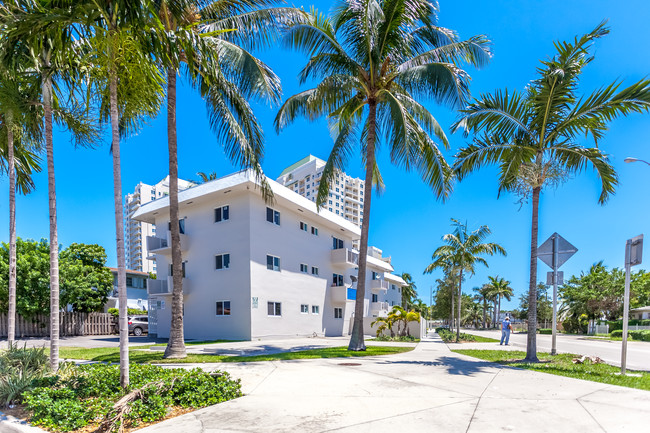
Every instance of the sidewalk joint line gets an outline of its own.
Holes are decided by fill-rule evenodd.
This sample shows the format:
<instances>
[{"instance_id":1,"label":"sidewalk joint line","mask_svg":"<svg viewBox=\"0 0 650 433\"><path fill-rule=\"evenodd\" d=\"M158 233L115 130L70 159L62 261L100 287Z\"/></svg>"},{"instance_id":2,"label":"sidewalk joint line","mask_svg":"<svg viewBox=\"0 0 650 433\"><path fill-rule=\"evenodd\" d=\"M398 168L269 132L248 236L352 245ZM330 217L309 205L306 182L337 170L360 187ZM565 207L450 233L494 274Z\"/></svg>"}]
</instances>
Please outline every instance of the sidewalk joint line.
<instances>
[{"instance_id":1,"label":"sidewalk joint line","mask_svg":"<svg viewBox=\"0 0 650 433\"><path fill-rule=\"evenodd\" d=\"M466 432L467 433L468 433L477 410L483 395L488 389L492 383L500 373L503 370L498 370L496 374L494 376L486 386L479 397L478 398L477 402L467 427Z\"/></svg>"},{"instance_id":2,"label":"sidewalk joint line","mask_svg":"<svg viewBox=\"0 0 650 433\"><path fill-rule=\"evenodd\" d=\"M575 399L578 403L588 414L600 428L603 432L607 433L607 431L593 415L582 403L579 399Z\"/></svg>"}]
</instances>

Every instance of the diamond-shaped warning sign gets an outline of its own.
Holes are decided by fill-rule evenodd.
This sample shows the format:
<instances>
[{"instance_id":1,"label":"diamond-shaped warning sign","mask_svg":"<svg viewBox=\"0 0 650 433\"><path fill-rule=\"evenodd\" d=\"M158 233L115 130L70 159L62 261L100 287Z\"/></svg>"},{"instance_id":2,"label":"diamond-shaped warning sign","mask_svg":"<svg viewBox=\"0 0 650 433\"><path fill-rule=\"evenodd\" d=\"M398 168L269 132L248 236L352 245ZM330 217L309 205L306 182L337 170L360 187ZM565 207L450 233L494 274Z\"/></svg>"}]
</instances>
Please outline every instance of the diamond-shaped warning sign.
<instances>
[{"instance_id":1,"label":"diamond-shaped warning sign","mask_svg":"<svg viewBox=\"0 0 650 433\"><path fill-rule=\"evenodd\" d=\"M571 244L565 239L557 233L554 233L541 245L537 248L537 257L541 260L548 266L553 269L553 268L557 269L561 266L578 251L576 247ZM553 258L554 260L554 246L557 245L557 260L554 267ZM557 244L555 241L557 237Z\"/></svg>"}]
</instances>

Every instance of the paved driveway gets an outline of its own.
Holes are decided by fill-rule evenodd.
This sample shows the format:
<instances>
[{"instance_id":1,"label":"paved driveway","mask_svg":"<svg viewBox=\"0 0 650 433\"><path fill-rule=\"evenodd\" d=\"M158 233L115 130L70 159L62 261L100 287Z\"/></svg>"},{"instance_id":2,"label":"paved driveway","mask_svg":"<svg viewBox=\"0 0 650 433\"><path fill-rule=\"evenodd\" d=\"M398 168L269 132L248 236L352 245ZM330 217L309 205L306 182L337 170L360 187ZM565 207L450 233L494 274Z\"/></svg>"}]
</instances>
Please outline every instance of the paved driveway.
<instances>
[{"instance_id":1,"label":"paved driveway","mask_svg":"<svg viewBox=\"0 0 650 433\"><path fill-rule=\"evenodd\" d=\"M292 432L353 432L402 431L413 428L428 432L557 432L572 431L611 432L647 431L647 421L650 416L650 392L630 389L505 367L452 353L436 336L420 343L414 351L390 356L349 359L330 359L224 364L219 367L242 379L244 397L204 409L142 429L141 433Z\"/></svg>"},{"instance_id":2,"label":"paved driveway","mask_svg":"<svg viewBox=\"0 0 650 433\"><path fill-rule=\"evenodd\" d=\"M561 353L572 353L590 356L598 356L609 364L620 366L622 341L597 340L578 335L557 334L557 351ZM630 369L650 371L650 342L628 341L627 354L627 367ZM527 334L511 334L509 349L526 351L526 344ZM551 335L545 335L537 334L537 352L551 352ZM502 331L494 330L472 330L465 329L461 331L478 335L499 339ZM504 348L497 343L490 348ZM463 348L474 348L469 344L463 344Z\"/></svg>"}]
</instances>

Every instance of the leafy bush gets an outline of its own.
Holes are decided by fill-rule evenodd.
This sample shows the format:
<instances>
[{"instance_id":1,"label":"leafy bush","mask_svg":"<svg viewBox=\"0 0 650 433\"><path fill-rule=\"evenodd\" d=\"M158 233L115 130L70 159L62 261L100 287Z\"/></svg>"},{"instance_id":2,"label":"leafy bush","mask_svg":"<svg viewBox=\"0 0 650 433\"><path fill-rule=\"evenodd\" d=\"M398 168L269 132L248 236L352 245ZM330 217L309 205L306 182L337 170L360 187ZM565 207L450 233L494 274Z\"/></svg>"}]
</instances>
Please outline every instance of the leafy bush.
<instances>
[{"instance_id":1,"label":"leafy bush","mask_svg":"<svg viewBox=\"0 0 650 433\"><path fill-rule=\"evenodd\" d=\"M33 383L43 377L49 369L48 358L44 348L27 348L26 345L20 348L15 344L10 344L8 349L0 354L0 406L8 406L15 403L20 403L22 394L33 387Z\"/></svg>"},{"instance_id":2,"label":"leafy bush","mask_svg":"<svg viewBox=\"0 0 650 433\"><path fill-rule=\"evenodd\" d=\"M414 336L407 335L405 336L398 336L392 337L385 335L381 335L377 337L376 338L377 341L384 341L405 342L413 342L417 340Z\"/></svg>"},{"instance_id":3,"label":"leafy bush","mask_svg":"<svg viewBox=\"0 0 650 433\"><path fill-rule=\"evenodd\" d=\"M633 331L629 331L629 335L630 335L632 339L640 341L650 341L650 330L637 330Z\"/></svg>"},{"instance_id":4,"label":"leafy bush","mask_svg":"<svg viewBox=\"0 0 650 433\"><path fill-rule=\"evenodd\" d=\"M188 408L199 408L225 401L241 396L241 388L240 381L231 379L229 375L221 372L210 374L200 370L169 369L150 365L130 364L130 387L123 391L119 385L119 365L92 364L62 368L57 376L44 378L39 384L40 386L24 393L24 400L28 409L33 412L32 422L51 430L58 431L74 430L99 421L109 414L114 403L127 393L136 389L140 390L139 397L130 403L124 419L124 426L133 426L162 419L166 416L170 407L177 406Z\"/></svg>"},{"instance_id":5,"label":"leafy bush","mask_svg":"<svg viewBox=\"0 0 650 433\"><path fill-rule=\"evenodd\" d=\"M609 321L605 322L609 325L609 331L611 332L617 330L622 330L623 324L621 319L616 321ZM633 326L637 325L640 326L650 326L650 320L646 319L641 320L639 319L632 319L628 321L628 325Z\"/></svg>"},{"instance_id":6,"label":"leafy bush","mask_svg":"<svg viewBox=\"0 0 650 433\"><path fill-rule=\"evenodd\" d=\"M132 308L128 308L127 310L127 314L128 316L137 315L146 315L148 311L144 310L136 309ZM117 308L108 308L108 313L115 317L119 317L119 309Z\"/></svg>"},{"instance_id":7,"label":"leafy bush","mask_svg":"<svg viewBox=\"0 0 650 433\"><path fill-rule=\"evenodd\" d=\"M446 328L436 328L436 331L444 342L456 342L456 333L451 331ZM476 339L473 335L464 333L460 333L459 337L459 341L463 341L470 342L476 341Z\"/></svg>"},{"instance_id":8,"label":"leafy bush","mask_svg":"<svg viewBox=\"0 0 650 433\"><path fill-rule=\"evenodd\" d=\"M540 328L542 329L538 329L539 334L552 334L552 329L548 328Z\"/></svg>"}]
</instances>

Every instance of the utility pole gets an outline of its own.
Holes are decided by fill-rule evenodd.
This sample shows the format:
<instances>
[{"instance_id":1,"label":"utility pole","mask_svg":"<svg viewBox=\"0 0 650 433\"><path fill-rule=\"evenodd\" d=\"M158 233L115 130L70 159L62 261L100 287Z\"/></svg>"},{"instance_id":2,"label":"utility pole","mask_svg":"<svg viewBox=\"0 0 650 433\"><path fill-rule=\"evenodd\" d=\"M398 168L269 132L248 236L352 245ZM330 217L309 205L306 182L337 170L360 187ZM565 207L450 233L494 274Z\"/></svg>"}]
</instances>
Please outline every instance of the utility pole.
<instances>
[{"instance_id":1,"label":"utility pole","mask_svg":"<svg viewBox=\"0 0 650 433\"><path fill-rule=\"evenodd\" d=\"M631 272L631 266L641 264L642 260L643 235L640 235L626 241L625 258L625 286L624 299L622 341L621 366L621 375L626 375L627 344L628 323L629 307L629 300Z\"/></svg>"}]
</instances>

